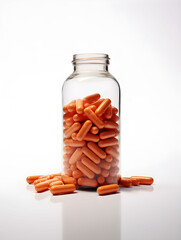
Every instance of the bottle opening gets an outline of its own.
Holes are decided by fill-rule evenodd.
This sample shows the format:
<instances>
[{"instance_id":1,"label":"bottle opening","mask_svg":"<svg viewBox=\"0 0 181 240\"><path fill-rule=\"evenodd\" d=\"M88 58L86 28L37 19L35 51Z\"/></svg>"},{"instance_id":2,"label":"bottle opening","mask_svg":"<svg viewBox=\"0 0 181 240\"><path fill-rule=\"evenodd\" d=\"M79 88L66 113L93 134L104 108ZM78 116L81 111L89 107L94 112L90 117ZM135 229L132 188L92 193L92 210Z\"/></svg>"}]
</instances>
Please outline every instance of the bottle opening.
<instances>
[{"instance_id":1,"label":"bottle opening","mask_svg":"<svg viewBox=\"0 0 181 240\"><path fill-rule=\"evenodd\" d=\"M73 55L73 62L72 60L73 65L78 64L104 64L108 65L110 59L108 54L98 53L86 53L82 54L77 54Z\"/></svg>"}]
</instances>

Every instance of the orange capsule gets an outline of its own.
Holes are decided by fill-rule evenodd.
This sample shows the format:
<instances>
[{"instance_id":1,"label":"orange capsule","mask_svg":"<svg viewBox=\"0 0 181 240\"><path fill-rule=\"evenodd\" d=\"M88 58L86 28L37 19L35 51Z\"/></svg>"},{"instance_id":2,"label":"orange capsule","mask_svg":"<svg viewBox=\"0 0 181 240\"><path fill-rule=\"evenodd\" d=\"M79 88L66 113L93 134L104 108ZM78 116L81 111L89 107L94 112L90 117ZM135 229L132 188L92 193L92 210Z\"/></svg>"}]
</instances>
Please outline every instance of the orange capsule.
<instances>
[{"instance_id":1,"label":"orange capsule","mask_svg":"<svg viewBox=\"0 0 181 240\"><path fill-rule=\"evenodd\" d=\"M115 149L111 147L106 147L105 150L106 153L111 155L116 158L119 156L119 152Z\"/></svg>"},{"instance_id":2,"label":"orange capsule","mask_svg":"<svg viewBox=\"0 0 181 240\"><path fill-rule=\"evenodd\" d=\"M63 153L63 158L65 162L69 162L68 161L71 156L71 154L69 154L65 153L64 155Z\"/></svg>"},{"instance_id":3,"label":"orange capsule","mask_svg":"<svg viewBox=\"0 0 181 240\"><path fill-rule=\"evenodd\" d=\"M88 144L87 145L89 149L93 151L96 155L102 159L105 159L106 157L106 153L94 143L92 142L88 142Z\"/></svg>"},{"instance_id":4,"label":"orange capsule","mask_svg":"<svg viewBox=\"0 0 181 240\"><path fill-rule=\"evenodd\" d=\"M82 122L89 119L88 118L85 114L76 114L73 116L73 120L76 122Z\"/></svg>"},{"instance_id":5,"label":"orange capsule","mask_svg":"<svg viewBox=\"0 0 181 240\"><path fill-rule=\"evenodd\" d=\"M96 109L96 106L95 105L91 105L87 107L92 110L94 113Z\"/></svg>"},{"instance_id":6,"label":"orange capsule","mask_svg":"<svg viewBox=\"0 0 181 240\"><path fill-rule=\"evenodd\" d=\"M99 130L96 126L93 126L90 131L92 134L98 134Z\"/></svg>"},{"instance_id":7,"label":"orange capsule","mask_svg":"<svg viewBox=\"0 0 181 240\"><path fill-rule=\"evenodd\" d=\"M63 185L63 182L61 181L57 181L50 183L49 186L50 187L57 185Z\"/></svg>"},{"instance_id":8,"label":"orange capsule","mask_svg":"<svg viewBox=\"0 0 181 240\"><path fill-rule=\"evenodd\" d=\"M72 177L68 177L62 176L63 183L66 184L76 184L76 180Z\"/></svg>"},{"instance_id":9,"label":"orange capsule","mask_svg":"<svg viewBox=\"0 0 181 240\"><path fill-rule=\"evenodd\" d=\"M115 137L119 135L119 131L116 129L114 129L115 135Z\"/></svg>"},{"instance_id":10,"label":"orange capsule","mask_svg":"<svg viewBox=\"0 0 181 240\"><path fill-rule=\"evenodd\" d=\"M69 118L73 117L73 113L68 112L68 113L63 114L63 119L65 120Z\"/></svg>"},{"instance_id":11,"label":"orange capsule","mask_svg":"<svg viewBox=\"0 0 181 240\"><path fill-rule=\"evenodd\" d=\"M104 115L103 114L107 109L110 105L111 104L111 100L110 99L106 99L99 105L100 106L96 109L95 114L100 117L100 116Z\"/></svg>"},{"instance_id":12,"label":"orange capsule","mask_svg":"<svg viewBox=\"0 0 181 240\"><path fill-rule=\"evenodd\" d=\"M83 107L84 109L83 104L83 100L81 99L77 99L76 102L76 111L78 114L82 114L83 112Z\"/></svg>"},{"instance_id":13,"label":"orange capsule","mask_svg":"<svg viewBox=\"0 0 181 240\"><path fill-rule=\"evenodd\" d=\"M118 165L119 161L118 159L114 158L111 163L111 167L116 167Z\"/></svg>"},{"instance_id":14,"label":"orange capsule","mask_svg":"<svg viewBox=\"0 0 181 240\"><path fill-rule=\"evenodd\" d=\"M105 178L103 176L99 176L97 179L98 184L100 185L104 185L105 181Z\"/></svg>"},{"instance_id":15,"label":"orange capsule","mask_svg":"<svg viewBox=\"0 0 181 240\"><path fill-rule=\"evenodd\" d=\"M75 169L72 173L73 178L75 178L75 179L83 177L84 175L81 171L77 169L76 171Z\"/></svg>"},{"instance_id":16,"label":"orange capsule","mask_svg":"<svg viewBox=\"0 0 181 240\"><path fill-rule=\"evenodd\" d=\"M139 179L135 178L136 177L131 177L132 185L135 186L139 186L140 184L140 183Z\"/></svg>"},{"instance_id":17,"label":"orange capsule","mask_svg":"<svg viewBox=\"0 0 181 240\"><path fill-rule=\"evenodd\" d=\"M32 183L35 185L42 182L49 180L49 178L45 177L43 178L37 179Z\"/></svg>"},{"instance_id":18,"label":"orange capsule","mask_svg":"<svg viewBox=\"0 0 181 240\"><path fill-rule=\"evenodd\" d=\"M132 176L131 179L133 177L138 179L141 185L151 185L154 181L155 180L151 177L141 176Z\"/></svg>"},{"instance_id":19,"label":"orange capsule","mask_svg":"<svg viewBox=\"0 0 181 240\"><path fill-rule=\"evenodd\" d=\"M113 106L112 108L112 112L113 114L117 114L118 113L118 109L117 108Z\"/></svg>"},{"instance_id":20,"label":"orange capsule","mask_svg":"<svg viewBox=\"0 0 181 240\"><path fill-rule=\"evenodd\" d=\"M109 175L109 171L105 169L102 169L101 171L101 175L105 178L107 178Z\"/></svg>"},{"instance_id":21,"label":"orange capsule","mask_svg":"<svg viewBox=\"0 0 181 240\"><path fill-rule=\"evenodd\" d=\"M90 179L93 179L95 175L94 172L93 172L82 163L83 162L78 161L76 164L77 168L86 176Z\"/></svg>"},{"instance_id":22,"label":"orange capsule","mask_svg":"<svg viewBox=\"0 0 181 240\"><path fill-rule=\"evenodd\" d=\"M35 189L37 192L41 192L45 191L49 189L49 184L58 180L55 179L51 179L43 182L41 182L35 185Z\"/></svg>"},{"instance_id":23,"label":"orange capsule","mask_svg":"<svg viewBox=\"0 0 181 240\"><path fill-rule=\"evenodd\" d=\"M120 182L120 186L127 187L131 187L132 186L132 182L130 177L122 177Z\"/></svg>"},{"instance_id":24,"label":"orange capsule","mask_svg":"<svg viewBox=\"0 0 181 240\"><path fill-rule=\"evenodd\" d=\"M54 195L58 195L72 193L76 190L76 188L74 184L67 184L65 185L57 185L53 186L50 188L50 192Z\"/></svg>"},{"instance_id":25,"label":"orange capsule","mask_svg":"<svg viewBox=\"0 0 181 240\"><path fill-rule=\"evenodd\" d=\"M70 164L73 164L81 158L82 152L82 148L77 148L70 158L69 161Z\"/></svg>"},{"instance_id":26,"label":"orange capsule","mask_svg":"<svg viewBox=\"0 0 181 240\"><path fill-rule=\"evenodd\" d=\"M115 122L119 121L119 117L118 116L114 114L114 116L113 114L110 120L114 122Z\"/></svg>"},{"instance_id":27,"label":"orange capsule","mask_svg":"<svg viewBox=\"0 0 181 240\"><path fill-rule=\"evenodd\" d=\"M108 154L105 159L105 161L110 163L110 161L111 163L113 159L111 155Z\"/></svg>"},{"instance_id":28,"label":"orange capsule","mask_svg":"<svg viewBox=\"0 0 181 240\"><path fill-rule=\"evenodd\" d=\"M93 187L97 187L97 181L94 179L83 178L79 178L78 181L78 185L82 186Z\"/></svg>"},{"instance_id":29,"label":"orange capsule","mask_svg":"<svg viewBox=\"0 0 181 240\"><path fill-rule=\"evenodd\" d=\"M73 132L71 136L73 140L77 140L76 135L77 137L77 132L74 132L74 134Z\"/></svg>"},{"instance_id":30,"label":"orange capsule","mask_svg":"<svg viewBox=\"0 0 181 240\"><path fill-rule=\"evenodd\" d=\"M85 97L83 100L84 102L91 103L96 101L100 98L100 94L96 93Z\"/></svg>"},{"instance_id":31,"label":"orange capsule","mask_svg":"<svg viewBox=\"0 0 181 240\"><path fill-rule=\"evenodd\" d=\"M64 167L64 173L69 176L71 177L72 176L72 172L70 168L68 167Z\"/></svg>"},{"instance_id":32,"label":"orange capsule","mask_svg":"<svg viewBox=\"0 0 181 240\"><path fill-rule=\"evenodd\" d=\"M84 146L82 149L82 152L90 159L95 163L98 164L100 163L100 159L95 153L91 151L88 147Z\"/></svg>"},{"instance_id":33,"label":"orange capsule","mask_svg":"<svg viewBox=\"0 0 181 240\"><path fill-rule=\"evenodd\" d=\"M96 174L100 174L101 172L101 168L93 162L88 158L85 156L84 155L81 159L81 162L88 168L93 172Z\"/></svg>"},{"instance_id":34,"label":"orange capsule","mask_svg":"<svg viewBox=\"0 0 181 240\"><path fill-rule=\"evenodd\" d=\"M64 152L66 152L68 154L72 154L75 150L75 148L74 147L66 146L63 148Z\"/></svg>"},{"instance_id":35,"label":"orange capsule","mask_svg":"<svg viewBox=\"0 0 181 240\"><path fill-rule=\"evenodd\" d=\"M107 184L111 184L114 183L114 178L110 176L106 177L106 182Z\"/></svg>"},{"instance_id":36,"label":"orange capsule","mask_svg":"<svg viewBox=\"0 0 181 240\"><path fill-rule=\"evenodd\" d=\"M104 131L99 134L100 139L102 139L102 140L110 138L115 137L116 133L115 134L115 130L106 130L108 131Z\"/></svg>"},{"instance_id":37,"label":"orange capsule","mask_svg":"<svg viewBox=\"0 0 181 240\"><path fill-rule=\"evenodd\" d=\"M79 141L71 139L65 139L64 141L65 145L73 147L83 147L85 145L85 141Z\"/></svg>"},{"instance_id":38,"label":"orange capsule","mask_svg":"<svg viewBox=\"0 0 181 240\"><path fill-rule=\"evenodd\" d=\"M57 176L53 178L56 179L58 181L62 181L62 176Z\"/></svg>"},{"instance_id":39,"label":"orange capsule","mask_svg":"<svg viewBox=\"0 0 181 240\"><path fill-rule=\"evenodd\" d=\"M99 195L103 195L110 194L118 192L119 188L120 187L116 184L112 184L110 185L105 185L97 188L97 192Z\"/></svg>"},{"instance_id":40,"label":"orange capsule","mask_svg":"<svg viewBox=\"0 0 181 240\"><path fill-rule=\"evenodd\" d=\"M104 123L104 127L108 129L117 129L119 127L117 123L109 120L105 120Z\"/></svg>"},{"instance_id":41,"label":"orange capsule","mask_svg":"<svg viewBox=\"0 0 181 240\"><path fill-rule=\"evenodd\" d=\"M63 108L63 111L66 113L68 113L67 105L66 104Z\"/></svg>"},{"instance_id":42,"label":"orange capsule","mask_svg":"<svg viewBox=\"0 0 181 240\"><path fill-rule=\"evenodd\" d=\"M107 162L104 160L102 160L99 165L100 167L105 169L108 170L111 168L111 164Z\"/></svg>"},{"instance_id":43,"label":"orange capsule","mask_svg":"<svg viewBox=\"0 0 181 240\"><path fill-rule=\"evenodd\" d=\"M32 184L35 180L39 179L39 177L43 176L41 175L38 175L34 176L28 176L26 179L27 183Z\"/></svg>"},{"instance_id":44,"label":"orange capsule","mask_svg":"<svg viewBox=\"0 0 181 240\"><path fill-rule=\"evenodd\" d=\"M97 142L99 141L99 137L100 136L96 135L90 133L86 133L88 134L84 137L84 140L88 141Z\"/></svg>"},{"instance_id":45,"label":"orange capsule","mask_svg":"<svg viewBox=\"0 0 181 240\"><path fill-rule=\"evenodd\" d=\"M117 176L118 172L119 172L119 168L117 166L115 167L110 169L109 173L111 177L113 177Z\"/></svg>"},{"instance_id":46,"label":"orange capsule","mask_svg":"<svg viewBox=\"0 0 181 240\"><path fill-rule=\"evenodd\" d=\"M111 146L118 144L118 139L114 138L108 138L110 139L106 139L99 141L98 146L99 144L99 147L103 148Z\"/></svg>"},{"instance_id":47,"label":"orange capsule","mask_svg":"<svg viewBox=\"0 0 181 240\"><path fill-rule=\"evenodd\" d=\"M106 119L111 119L112 117L112 108L111 103L105 112L104 115Z\"/></svg>"},{"instance_id":48,"label":"orange capsule","mask_svg":"<svg viewBox=\"0 0 181 240\"><path fill-rule=\"evenodd\" d=\"M90 129L92 125L92 122L89 120L85 121L84 123L77 134L76 138L77 138L78 141L82 141Z\"/></svg>"},{"instance_id":49,"label":"orange capsule","mask_svg":"<svg viewBox=\"0 0 181 240\"><path fill-rule=\"evenodd\" d=\"M49 175L50 179L51 179L57 176L61 176L63 174L59 173L54 173L56 174L51 174Z\"/></svg>"},{"instance_id":50,"label":"orange capsule","mask_svg":"<svg viewBox=\"0 0 181 240\"><path fill-rule=\"evenodd\" d=\"M75 164L71 164L70 168L72 172L76 170L77 170L76 164L74 163Z\"/></svg>"},{"instance_id":51,"label":"orange capsule","mask_svg":"<svg viewBox=\"0 0 181 240\"><path fill-rule=\"evenodd\" d=\"M75 112L76 110L76 101L74 100L67 105L67 110L70 112Z\"/></svg>"},{"instance_id":52,"label":"orange capsule","mask_svg":"<svg viewBox=\"0 0 181 240\"><path fill-rule=\"evenodd\" d=\"M68 127L70 127L74 122L73 117L71 117L67 119L66 118L65 122Z\"/></svg>"},{"instance_id":53,"label":"orange capsule","mask_svg":"<svg viewBox=\"0 0 181 240\"><path fill-rule=\"evenodd\" d=\"M88 107L84 109L84 114L85 112L86 116L88 116L89 119L100 129L102 129L104 126L104 122L100 120L92 110Z\"/></svg>"},{"instance_id":54,"label":"orange capsule","mask_svg":"<svg viewBox=\"0 0 181 240\"><path fill-rule=\"evenodd\" d=\"M76 132L77 131L81 128L81 124L77 122L75 123L73 123L72 126L67 129L66 130L64 133L66 138L67 138L71 137L72 133Z\"/></svg>"},{"instance_id":55,"label":"orange capsule","mask_svg":"<svg viewBox=\"0 0 181 240\"><path fill-rule=\"evenodd\" d=\"M101 103L106 99L103 98L101 99L100 99L93 103L96 107L99 107Z\"/></svg>"}]
</instances>

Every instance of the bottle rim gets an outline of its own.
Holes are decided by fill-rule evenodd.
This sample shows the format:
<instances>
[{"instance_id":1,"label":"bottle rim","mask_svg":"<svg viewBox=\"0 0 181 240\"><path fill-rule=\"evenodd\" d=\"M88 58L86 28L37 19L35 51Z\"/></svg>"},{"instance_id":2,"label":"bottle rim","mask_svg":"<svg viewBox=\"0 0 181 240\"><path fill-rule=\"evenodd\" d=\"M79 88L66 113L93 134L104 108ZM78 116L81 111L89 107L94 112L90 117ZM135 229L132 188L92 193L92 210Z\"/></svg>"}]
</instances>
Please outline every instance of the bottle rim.
<instances>
[{"instance_id":1,"label":"bottle rim","mask_svg":"<svg viewBox=\"0 0 181 240\"><path fill-rule=\"evenodd\" d=\"M83 53L79 54L75 54L73 55L73 59L72 61L73 65L78 64L104 64L108 65L110 59L108 54L100 53Z\"/></svg>"}]
</instances>

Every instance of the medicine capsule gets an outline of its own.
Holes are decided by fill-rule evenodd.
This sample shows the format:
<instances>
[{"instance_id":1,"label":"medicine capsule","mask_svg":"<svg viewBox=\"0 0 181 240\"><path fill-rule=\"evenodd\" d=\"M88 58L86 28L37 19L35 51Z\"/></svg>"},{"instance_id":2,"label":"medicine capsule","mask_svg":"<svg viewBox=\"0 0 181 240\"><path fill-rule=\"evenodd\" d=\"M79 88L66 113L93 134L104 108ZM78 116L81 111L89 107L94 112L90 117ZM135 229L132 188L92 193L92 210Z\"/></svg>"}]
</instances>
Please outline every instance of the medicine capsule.
<instances>
[{"instance_id":1,"label":"medicine capsule","mask_svg":"<svg viewBox=\"0 0 181 240\"><path fill-rule=\"evenodd\" d=\"M132 182L130 177L122 177L120 182L120 186L127 187L131 187L132 186Z\"/></svg>"},{"instance_id":2,"label":"medicine capsule","mask_svg":"<svg viewBox=\"0 0 181 240\"><path fill-rule=\"evenodd\" d=\"M102 115L107 109L111 103L111 100L109 99L105 99L99 106L96 110L95 113L97 116L102 116Z\"/></svg>"},{"instance_id":3,"label":"medicine capsule","mask_svg":"<svg viewBox=\"0 0 181 240\"><path fill-rule=\"evenodd\" d=\"M76 180L72 177L68 177L62 176L63 183L66 184L76 184Z\"/></svg>"},{"instance_id":4,"label":"medicine capsule","mask_svg":"<svg viewBox=\"0 0 181 240\"><path fill-rule=\"evenodd\" d=\"M72 193L76 190L76 188L74 184L68 184L64 185L57 185L53 186L50 188L50 192L54 195L59 195L63 194Z\"/></svg>"},{"instance_id":5,"label":"medicine capsule","mask_svg":"<svg viewBox=\"0 0 181 240\"><path fill-rule=\"evenodd\" d=\"M133 177L139 180L140 184L143 185L151 185L154 181L155 180L151 177L141 176L133 176L130 178L134 178Z\"/></svg>"},{"instance_id":6,"label":"medicine capsule","mask_svg":"<svg viewBox=\"0 0 181 240\"><path fill-rule=\"evenodd\" d=\"M88 103L92 103L96 101L100 98L100 94L98 93L96 93L85 97L83 100L83 101Z\"/></svg>"},{"instance_id":7,"label":"medicine capsule","mask_svg":"<svg viewBox=\"0 0 181 240\"><path fill-rule=\"evenodd\" d=\"M117 145L118 141L118 139L114 138L108 138L110 139L106 139L99 141L98 146L99 144L99 147L103 148L115 145Z\"/></svg>"},{"instance_id":8,"label":"medicine capsule","mask_svg":"<svg viewBox=\"0 0 181 240\"><path fill-rule=\"evenodd\" d=\"M81 158L82 152L82 148L77 148L70 158L69 161L70 164L74 164L75 163Z\"/></svg>"},{"instance_id":9,"label":"medicine capsule","mask_svg":"<svg viewBox=\"0 0 181 240\"><path fill-rule=\"evenodd\" d=\"M90 131L91 131L92 134L98 134L99 130L96 126L93 126Z\"/></svg>"},{"instance_id":10,"label":"medicine capsule","mask_svg":"<svg viewBox=\"0 0 181 240\"><path fill-rule=\"evenodd\" d=\"M41 175L38 175L34 176L28 176L26 179L27 183L32 184L35 180L39 179L39 177L43 176Z\"/></svg>"},{"instance_id":11,"label":"medicine capsule","mask_svg":"<svg viewBox=\"0 0 181 240\"><path fill-rule=\"evenodd\" d=\"M77 168L86 176L91 179L93 179L95 175L93 171L92 171L83 164L82 162L78 161L76 164Z\"/></svg>"},{"instance_id":12,"label":"medicine capsule","mask_svg":"<svg viewBox=\"0 0 181 240\"><path fill-rule=\"evenodd\" d=\"M76 102L76 111L78 114L82 114L83 112L83 100L81 99L77 99Z\"/></svg>"},{"instance_id":13,"label":"medicine capsule","mask_svg":"<svg viewBox=\"0 0 181 240\"><path fill-rule=\"evenodd\" d=\"M84 123L77 134L76 138L77 138L78 141L82 141L92 126L92 122L89 120L85 121Z\"/></svg>"},{"instance_id":14,"label":"medicine capsule","mask_svg":"<svg viewBox=\"0 0 181 240\"><path fill-rule=\"evenodd\" d=\"M97 179L98 184L100 185L104 185L105 181L105 178L103 176L99 176Z\"/></svg>"},{"instance_id":15,"label":"medicine capsule","mask_svg":"<svg viewBox=\"0 0 181 240\"><path fill-rule=\"evenodd\" d=\"M81 162L88 168L96 174L100 174L101 172L101 168L96 164L88 158L85 156L84 155L81 159Z\"/></svg>"},{"instance_id":16,"label":"medicine capsule","mask_svg":"<svg viewBox=\"0 0 181 240\"><path fill-rule=\"evenodd\" d=\"M91 150L85 146L82 148L82 152L95 163L98 164L100 163L100 158L93 152Z\"/></svg>"},{"instance_id":17,"label":"medicine capsule","mask_svg":"<svg viewBox=\"0 0 181 240\"><path fill-rule=\"evenodd\" d=\"M97 188L97 192L99 195L103 195L115 193L119 190L119 186L116 184L112 184L108 185L105 185Z\"/></svg>"},{"instance_id":18,"label":"medicine capsule","mask_svg":"<svg viewBox=\"0 0 181 240\"><path fill-rule=\"evenodd\" d=\"M57 181L50 183L49 186L50 187L57 185L63 185L63 182L61 181Z\"/></svg>"},{"instance_id":19,"label":"medicine capsule","mask_svg":"<svg viewBox=\"0 0 181 240\"><path fill-rule=\"evenodd\" d=\"M104 126L104 122L100 120L94 112L88 107L84 109L84 112L93 123L100 129L102 129Z\"/></svg>"},{"instance_id":20,"label":"medicine capsule","mask_svg":"<svg viewBox=\"0 0 181 240\"><path fill-rule=\"evenodd\" d=\"M88 142L87 147L88 145L88 148L94 152L99 158L104 159L106 158L106 153L98 146L94 143L92 142Z\"/></svg>"},{"instance_id":21,"label":"medicine capsule","mask_svg":"<svg viewBox=\"0 0 181 240\"><path fill-rule=\"evenodd\" d=\"M82 186L93 187L97 187L97 181L94 179L83 178L79 178L78 181L78 185Z\"/></svg>"},{"instance_id":22,"label":"medicine capsule","mask_svg":"<svg viewBox=\"0 0 181 240\"><path fill-rule=\"evenodd\" d=\"M58 181L55 179L51 179L37 184L35 185L35 189L38 193L41 192L45 191L49 189L49 184L53 182L54 182Z\"/></svg>"},{"instance_id":23,"label":"medicine capsule","mask_svg":"<svg viewBox=\"0 0 181 240\"><path fill-rule=\"evenodd\" d=\"M109 120L105 120L104 123L104 127L108 129L118 129L118 124L115 122Z\"/></svg>"}]
</instances>

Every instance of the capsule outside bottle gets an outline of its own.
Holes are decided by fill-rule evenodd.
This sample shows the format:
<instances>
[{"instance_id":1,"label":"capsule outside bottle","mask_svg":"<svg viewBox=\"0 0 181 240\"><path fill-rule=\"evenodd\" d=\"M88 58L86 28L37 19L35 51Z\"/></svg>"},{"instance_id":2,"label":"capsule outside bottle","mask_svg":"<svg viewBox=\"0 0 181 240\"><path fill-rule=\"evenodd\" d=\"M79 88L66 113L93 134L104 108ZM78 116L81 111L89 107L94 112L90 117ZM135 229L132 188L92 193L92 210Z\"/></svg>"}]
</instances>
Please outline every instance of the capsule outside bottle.
<instances>
[{"instance_id":1,"label":"capsule outside bottle","mask_svg":"<svg viewBox=\"0 0 181 240\"><path fill-rule=\"evenodd\" d=\"M76 189L75 185L73 184L68 184L64 185L59 185L53 186L50 188L50 192L54 195L60 195L64 194L73 193Z\"/></svg>"}]
</instances>

